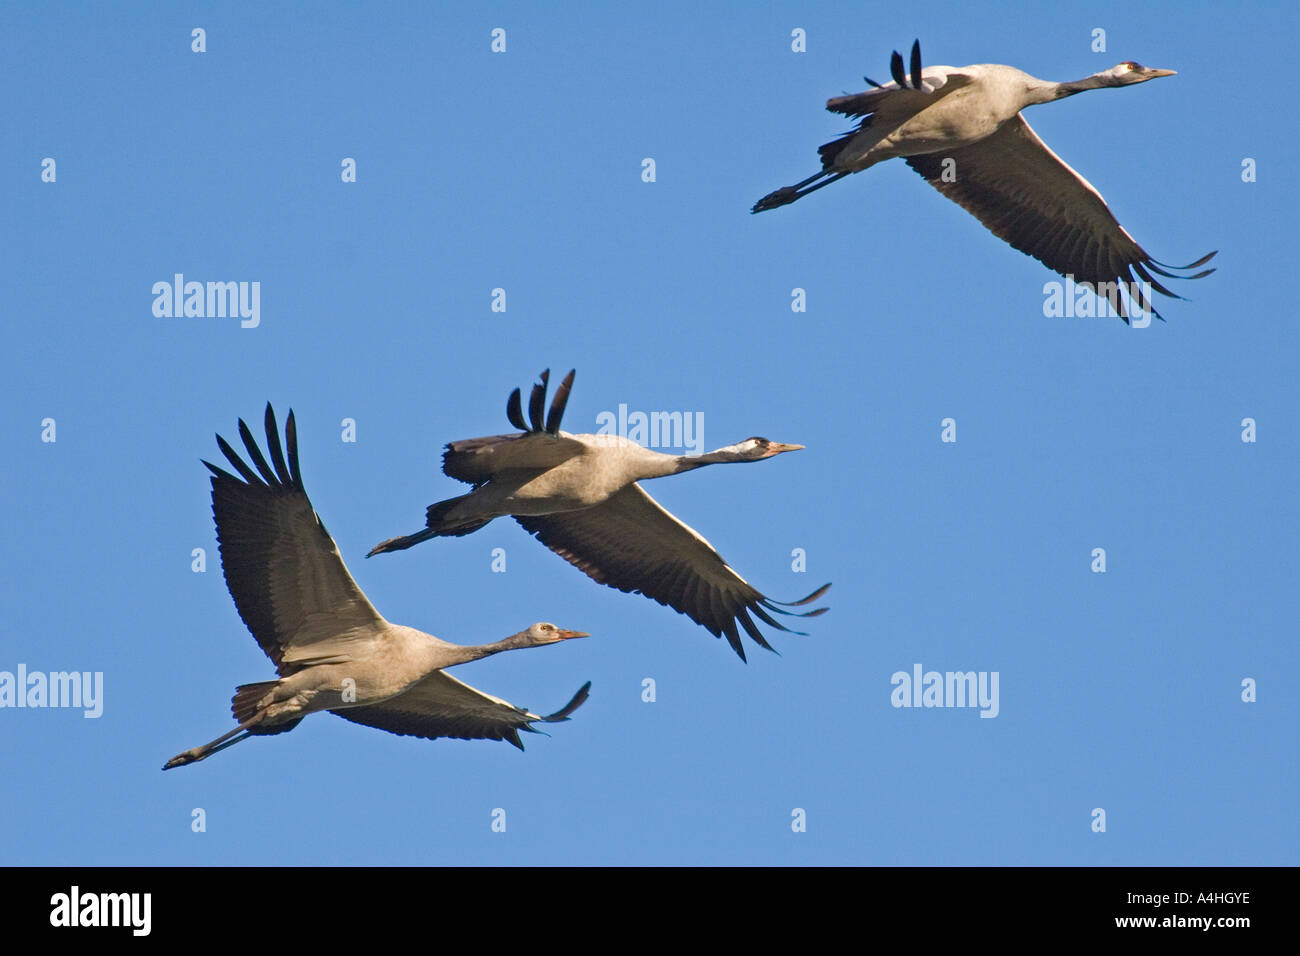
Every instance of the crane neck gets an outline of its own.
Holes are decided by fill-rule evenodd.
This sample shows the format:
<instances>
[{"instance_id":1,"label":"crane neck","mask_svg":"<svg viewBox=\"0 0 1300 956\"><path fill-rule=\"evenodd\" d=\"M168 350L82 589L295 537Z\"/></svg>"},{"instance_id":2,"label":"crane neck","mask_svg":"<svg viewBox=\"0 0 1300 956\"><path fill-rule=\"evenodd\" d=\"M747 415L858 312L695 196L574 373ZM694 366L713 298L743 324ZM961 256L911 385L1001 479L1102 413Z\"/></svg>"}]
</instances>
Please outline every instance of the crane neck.
<instances>
[{"instance_id":1,"label":"crane neck","mask_svg":"<svg viewBox=\"0 0 1300 956\"><path fill-rule=\"evenodd\" d=\"M719 449L701 455L689 456L670 456L669 461L665 463L670 469L663 474L675 474L692 470L712 464L733 462L743 460L736 457L733 453Z\"/></svg>"},{"instance_id":2,"label":"crane neck","mask_svg":"<svg viewBox=\"0 0 1300 956\"><path fill-rule=\"evenodd\" d=\"M711 459L713 452L696 456L674 455L656 452L645 449L638 454L633 469L637 480L642 480L668 476L694 469L721 459Z\"/></svg>"},{"instance_id":3,"label":"crane neck","mask_svg":"<svg viewBox=\"0 0 1300 956\"><path fill-rule=\"evenodd\" d=\"M1084 91L1102 88L1111 85L1103 74L1096 74L1079 80L1059 83L1042 82L1039 87L1031 87L1032 103L1041 103L1052 102Z\"/></svg>"},{"instance_id":4,"label":"crane neck","mask_svg":"<svg viewBox=\"0 0 1300 956\"><path fill-rule=\"evenodd\" d=\"M452 664L445 664L441 666L451 666L478 660L505 651L534 646L527 631L522 631L499 641L481 645L450 645L451 649L449 656L453 658Z\"/></svg>"}]
</instances>

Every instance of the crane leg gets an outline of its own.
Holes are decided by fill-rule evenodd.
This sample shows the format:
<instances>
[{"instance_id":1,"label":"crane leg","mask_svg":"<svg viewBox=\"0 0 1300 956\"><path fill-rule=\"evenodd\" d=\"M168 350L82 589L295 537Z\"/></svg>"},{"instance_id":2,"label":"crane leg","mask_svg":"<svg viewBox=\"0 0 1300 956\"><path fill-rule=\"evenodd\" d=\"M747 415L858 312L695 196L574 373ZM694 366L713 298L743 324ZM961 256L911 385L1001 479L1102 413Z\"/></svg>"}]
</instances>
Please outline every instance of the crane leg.
<instances>
[{"instance_id":1,"label":"crane leg","mask_svg":"<svg viewBox=\"0 0 1300 956\"><path fill-rule=\"evenodd\" d=\"M260 723L266 715L264 710L255 715L232 730L208 743L183 752L174 757L164 765L163 770L184 765L202 760L211 755L237 743L251 735L248 728Z\"/></svg>"},{"instance_id":2,"label":"crane leg","mask_svg":"<svg viewBox=\"0 0 1300 956\"><path fill-rule=\"evenodd\" d=\"M752 214L791 203L804 196L844 177L848 172L834 173L822 171L798 183L775 190L755 203L751 210Z\"/></svg>"}]
</instances>

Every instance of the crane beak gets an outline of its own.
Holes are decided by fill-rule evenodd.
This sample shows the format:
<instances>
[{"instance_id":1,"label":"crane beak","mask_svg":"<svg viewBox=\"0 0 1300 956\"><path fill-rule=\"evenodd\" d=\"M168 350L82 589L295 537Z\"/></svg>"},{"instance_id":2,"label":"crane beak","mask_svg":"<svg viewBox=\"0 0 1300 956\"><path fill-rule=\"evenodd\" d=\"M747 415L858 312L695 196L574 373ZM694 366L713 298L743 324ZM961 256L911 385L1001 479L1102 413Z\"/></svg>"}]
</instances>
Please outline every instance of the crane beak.
<instances>
[{"instance_id":1,"label":"crane beak","mask_svg":"<svg viewBox=\"0 0 1300 956\"><path fill-rule=\"evenodd\" d=\"M571 630L560 630L557 632L560 639L580 638L590 636L590 633Z\"/></svg>"},{"instance_id":2,"label":"crane beak","mask_svg":"<svg viewBox=\"0 0 1300 956\"><path fill-rule=\"evenodd\" d=\"M790 444L775 442L770 442L768 448L768 457L785 452L803 450L806 446L799 444Z\"/></svg>"},{"instance_id":3,"label":"crane beak","mask_svg":"<svg viewBox=\"0 0 1300 956\"><path fill-rule=\"evenodd\" d=\"M1163 69L1149 69L1148 72L1151 78L1156 78L1177 75L1176 71Z\"/></svg>"}]
</instances>

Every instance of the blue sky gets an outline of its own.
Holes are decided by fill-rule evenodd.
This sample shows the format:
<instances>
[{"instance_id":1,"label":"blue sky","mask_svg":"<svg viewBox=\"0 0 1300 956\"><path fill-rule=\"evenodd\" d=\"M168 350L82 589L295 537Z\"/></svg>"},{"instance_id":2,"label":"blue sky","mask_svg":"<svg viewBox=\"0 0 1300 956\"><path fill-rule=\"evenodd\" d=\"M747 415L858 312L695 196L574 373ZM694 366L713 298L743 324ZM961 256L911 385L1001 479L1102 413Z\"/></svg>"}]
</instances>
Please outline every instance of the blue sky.
<instances>
[{"instance_id":1,"label":"blue sky","mask_svg":"<svg viewBox=\"0 0 1300 956\"><path fill-rule=\"evenodd\" d=\"M7 316L2 335L6 614L0 670L103 672L103 716L67 709L1 709L3 862L32 864L894 864L1297 864L1297 850L1297 363L1300 341L1286 279L1296 262L1297 134L1276 112L1298 94L1291 62L1295 5L1089 4L1086 12L1022 4L667 4L614 10L602 5L315 5L311 11L181 4L6 6L0 14ZM305 485L359 583L384 616L459 643L488 643L541 619L592 632L592 639L486 659L454 672L484 691L548 712L591 679L591 700L521 754L503 743L403 739L325 715L165 775L164 760L225 730L234 686L274 676L228 598L217 559L204 459L268 402L297 414ZM372 544L419 527L427 504L463 491L438 470L443 442L505 431L505 397L545 368L579 371L564 426L592 432L600 412L675 410L702 415L706 448L760 435L808 448L755 466L707 468L647 488L769 596L791 600L830 580L829 613L742 664L721 641L659 604L598 586L504 519L477 533L366 562ZM1045 318L1042 287L1056 275L1004 244L900 163L885 163L777 212L748 215L755 199L816 169L816 147L848 128L823 101L887 76L889 54L917 36L929 63L1005 62L1047 79L1076 79L1130 58L1179 76L1030 109L1036 132L1101 191L1122 223L1159 260L1184 263L1216 248L1218 272L1160 305L1168 321L1130 330L1113 318ZM261 322L154 316L152 286L180 272L189 280L259 282ZM891 707L891 674L923 669L999 673L999 710ZM807 31L807 53L791 52L792 29ZM206 53L191 52L192 28L206 30ZM209 570L191 572L191 549L202 547Z\"/></svg>"}]
</instances>

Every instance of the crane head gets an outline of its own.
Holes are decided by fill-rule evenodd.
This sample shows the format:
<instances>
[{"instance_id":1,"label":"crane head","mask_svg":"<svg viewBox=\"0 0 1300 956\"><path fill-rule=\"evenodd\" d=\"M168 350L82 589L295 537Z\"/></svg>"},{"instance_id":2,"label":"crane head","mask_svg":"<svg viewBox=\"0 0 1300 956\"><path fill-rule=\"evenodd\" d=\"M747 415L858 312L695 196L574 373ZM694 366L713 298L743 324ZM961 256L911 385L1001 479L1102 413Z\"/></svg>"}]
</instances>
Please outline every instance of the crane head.
<instances>
[{"instance_id":1,"label":"crane head","mask_svg":"<svg viewBox=\"0 0 1300 956\"><path fill-rule=\"evenodd\" d=\"M563 640L591 636L586 632L562 629L550 623L544 622L538 622L529 627L526 633L530 644L540 645L556 643Z\"/></svg>"},{"instance_id":2,"label":"crane head","mask_svg":"<svg viewBox=\"0 0 1300 956\"><path fill-rule=\"evenodd\" d=\"M1133 61L1125 61L1099 75L1107 78L1109 85L1123 86L1143 82L1156 78L1176 75L1176 71L1162 69L1148 68Z\"/></svg>"},{"instance_id":3,"label":"crane head","mask_svg":"<svg viewBox=\"0 0 1300 956\"><path fill-rule=\"evenodd\" d=\"M790 444L771 441L762 437L752 437L731 447L736 450L739 456L747 460L762 460L786 452L801 450L806 447L799 444Z\"/></svg>"}]
</instances>

